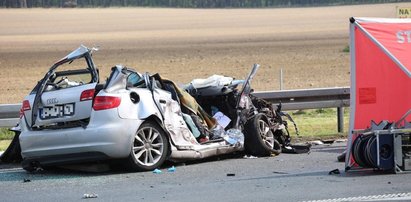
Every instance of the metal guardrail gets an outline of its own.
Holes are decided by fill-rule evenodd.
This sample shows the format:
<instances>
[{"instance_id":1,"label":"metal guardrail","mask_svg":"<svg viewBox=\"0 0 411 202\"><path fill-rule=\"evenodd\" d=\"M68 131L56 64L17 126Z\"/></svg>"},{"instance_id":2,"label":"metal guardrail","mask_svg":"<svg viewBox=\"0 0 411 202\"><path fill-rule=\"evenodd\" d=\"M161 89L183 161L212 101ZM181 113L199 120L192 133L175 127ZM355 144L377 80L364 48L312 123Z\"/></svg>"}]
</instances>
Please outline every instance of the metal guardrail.
<instances>
[{"instance_id":1,"label":"metal guardrail","mask_svg":"<svg viewBox=\"0 0 411 202\"><path fill-rule=\"evenodd\" d=\"M324 108L332 108L345 107L349 106L350 92L350 87L338 87L334 88L327 88L305 89L291 90L258 92L252 93L256 96L264 99L273 103L279 103L281 102L283 106L283 110L313 109Z\"/></svg>"},{"instance_id":2,"label":"metal guardrail","mask_svg":"<svg viewBox=\"0 0 411 202\"><path fill-rule=\"evenodd\" d=\"M0 127L10 127L15 126L18 121L19 113L21 106L21 104L1 104L0 107Z\"/></svg>"},{"instance_id":3,"label":"metal guardrail","mask_svg":"<svg viewBox=\"0 0 411 202\"><path fill-rule=\"evenodd\" d=\"M344 124L343 119L344 107L350 106L350 87L336 87L334 88L325 88L307 89L289 90L277 91L255 92L254 95L258 97L262 98L273 103L282 103L282 109L285 110L314 109L327 108L337 108L337 131L340 133L344 132Z\"/></svg>"},{"instance_id":4,"label":"metal guardrail","mask_svg":"<svg viewBox=\"0 0 411 202\"><path fill-rule=\"evenodd\" d=\"M335 88L328 88L306 89L276 91L253 92L253 94L258 97L262 98L273 103L282 103L283 107L283 110L316 109L323 108L337 108L338 128L338 132L343 132L343 107L349 106L350 92L350 87L337 87ZM0 107L0 127L12 127L18 122L19 112L22 104L2 104Z\"/></svg>"}]
</instances>

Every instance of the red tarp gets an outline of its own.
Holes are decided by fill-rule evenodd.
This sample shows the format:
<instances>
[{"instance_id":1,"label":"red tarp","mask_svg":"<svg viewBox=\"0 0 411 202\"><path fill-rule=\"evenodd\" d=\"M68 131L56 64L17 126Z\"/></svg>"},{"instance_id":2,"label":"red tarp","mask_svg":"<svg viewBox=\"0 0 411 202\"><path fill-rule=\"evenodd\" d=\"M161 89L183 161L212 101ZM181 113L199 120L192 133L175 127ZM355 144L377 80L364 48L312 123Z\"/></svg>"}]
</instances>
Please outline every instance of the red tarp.
<instances>
[{"instance_id":1,"label":"red tarp","mask_svg":"<svg viewBox=\"0 0 411 202\"><path fill-rule=\"evenodd\" d=\"M356 18L352 18L350 28L351 73L351 102L350 131L348 145L348 153L346 161L346 166L350 167L355 166L350 154L351 146L354 138L351 132L354 130L364 129L370 126L371 120L377 123L383 120L394 121L398 121L411 107L411 72L411 20L407 19Z\"/></svg>"}]
</instances>

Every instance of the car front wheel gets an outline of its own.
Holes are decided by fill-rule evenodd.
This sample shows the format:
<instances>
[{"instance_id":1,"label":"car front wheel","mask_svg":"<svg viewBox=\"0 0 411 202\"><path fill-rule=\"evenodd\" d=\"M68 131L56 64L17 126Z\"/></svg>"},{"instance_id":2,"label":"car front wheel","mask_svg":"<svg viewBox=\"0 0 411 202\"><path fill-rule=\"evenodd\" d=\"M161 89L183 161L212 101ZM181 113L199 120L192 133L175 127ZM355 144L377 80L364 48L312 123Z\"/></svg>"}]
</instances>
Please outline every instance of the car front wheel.
<instances>
[{"instance_id":1,"label":"car front wheel","mask_svg":"<svg viewBox=\"0 0 411 202\"><path fill-rule=\"evenodd\" d=\"M150 122L144 122L140 127L134 136L133 142L130 155L128 159L128 166L131 170L136 171L145 171L152 170L162 165L166 159L168 151L168 142L164 131L157 124Z\"/></svg>"},{"instance_id":2,"label":"car front wheel","mask_svg":"<svg viewBox=\"0 0 411 202\"><path fill-rule=\"evenodd\" d=\"M271 154L275 154L277 155L281 153L281 146L279 142L275 139L274 134L270 128L268 123L264 114L258 114L246 123L245 128L245 149L247 153L257 156L267 156Z\"/></svg>"}]
</instances>

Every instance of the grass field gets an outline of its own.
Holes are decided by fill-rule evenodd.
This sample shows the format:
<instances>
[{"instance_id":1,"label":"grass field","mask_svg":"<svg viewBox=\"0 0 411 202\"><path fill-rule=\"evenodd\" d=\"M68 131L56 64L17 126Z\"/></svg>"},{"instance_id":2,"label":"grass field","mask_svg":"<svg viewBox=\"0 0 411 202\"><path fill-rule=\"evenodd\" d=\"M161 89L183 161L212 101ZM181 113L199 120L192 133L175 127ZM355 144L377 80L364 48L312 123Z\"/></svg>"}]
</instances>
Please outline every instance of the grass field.
<instances>
[{"instance_id":1,"label":"grass field","mask_svg":"<svg viewBox=\"0 0 411 202\"><path fill-rule=\"evenodd\" d=\"M4 151L9 145L11 141L14 136L14 133L9 131L7 128L0 128L0 151Z\"/></svg>"},{"instance_id":2,"label":"grass field","mask_svg":"<svg viewBox=\"0 0 411 202\"><path fill-rule=\"evenodd\" d=\"M308 140L314 139L319 140L317 139L323 140L341 138L346 138L348 129L349 121L349 110L344 110L344 133L338 133L337 128L337 114L336 109L319 109L315 110L307 110L290 112L298 127L300 132L300 137L296 137L294 133L292 133L294 139L298 139L303 141ZM289 127L291 128L291 124Z\"/></svg>"},{"instance_id":3,"label":"grass field","mask_svg":"<svg viewBox=\"0 0 411 202\"><path fill-rule=\"evenodd\" d=\"M19 103L53 63L81 44L90 46L99 45L101 50L95 54L95 62L100 69L102 82L109 74L110 68L117 63L136 68L140 71L158 72L166 77L182 83L214 74L221 74L243 78L250 69L253 63L260 63L261 67L253 83L256 90L271 90L279 88L279 72L282 67L284 74L284 87L288 89L343 86L349 85L349 53L345 50L349 42L349 18L353 16L374 17L395 17L395 6L411 4L385 4L306 8L242 9L187 9L141 8L53 9L0 9L0 103Z\"/></svg>"},{"instance_id":4,"label":"grass field","mask_svg":"<svg viewBox=\"0 0 411 202\"><path fill-rule=\"evenodd\" d=\"M242 9L187 9L141 8L51 9L0 9L0 104L21 102L51 65L81 44L89 46L99 45L101 50L94 54L94 59L99 68L102 82L109 74L110 68L116 64L122 64L142 72L158 73L179 83L186 83L195 78L203 78L215 74L220 74L242 78L248 73L253 63L258 63L262 66L253 81L255 91L279 89L279 71L284 70L284 89L294 89L324 87L348 86L350 75L348 43L349 45L349 18L353 16L370 17L395 17L395 10L397 6L411 7L411 3L399 3L397 4L384 4L306 8ZM326 110L325 112L308 111L301 115L294 115L303 136L332 135L336 133L336 119L335 112Z\"/></svg>"},{"instance_id":5,"label":"grass field","mask_svg":"<svg viewBox=\"0 0 411 202\"><path fill-rule=\"evenodd\" d=\"M11 140L0 140L0 151L5 151L10 144Z\"/></svg>"}]
</instances>

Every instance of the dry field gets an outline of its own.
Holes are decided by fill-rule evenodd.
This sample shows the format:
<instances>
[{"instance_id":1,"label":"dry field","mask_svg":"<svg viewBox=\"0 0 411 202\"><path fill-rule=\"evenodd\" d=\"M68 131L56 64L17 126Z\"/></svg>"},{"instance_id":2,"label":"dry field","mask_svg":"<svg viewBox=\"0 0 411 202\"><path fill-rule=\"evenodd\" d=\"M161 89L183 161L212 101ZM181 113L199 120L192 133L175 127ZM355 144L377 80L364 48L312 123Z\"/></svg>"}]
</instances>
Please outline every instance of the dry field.
<instances>
[{"instance_id":1,"label":"dry field","mask_svg":"<svg viewBox=\"0 0 411 202\"><path fill-rule=\"evenodd\" d=\"M53 63L81 44L89 46L98 45L101 50L94 54L95 63L99 66L102 81L109 75L110 68L116 64L122 64L136 69L141 72L157 72L180 83L188 82L193 78L202 78L214 74L220 74L243 78L254 62L262 65L253 83L256 90L273 90L279 88L279 72L281 67L284 72L284 87L288 89L343 86L349 85L349 54L342 51L349 43L348 20L351 16L374 17L395 17L395 7L400 5L411 7L411 4L381 4L369 5L309 8L257 9L184 9L138 8L78 9L0 9L0 103L19 103Z\"/></svg>"}]
</instances>

